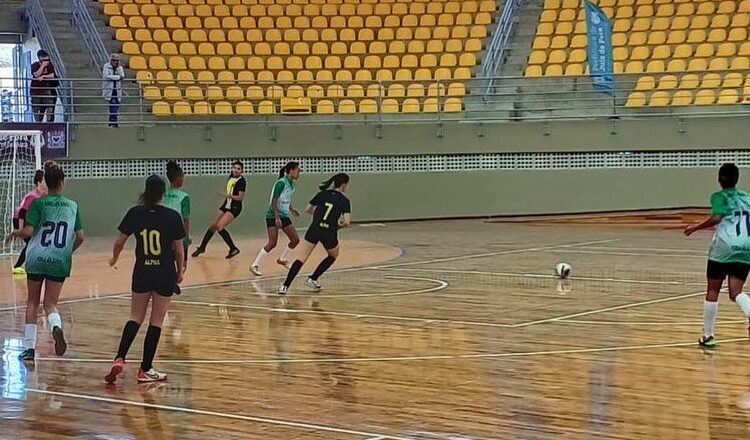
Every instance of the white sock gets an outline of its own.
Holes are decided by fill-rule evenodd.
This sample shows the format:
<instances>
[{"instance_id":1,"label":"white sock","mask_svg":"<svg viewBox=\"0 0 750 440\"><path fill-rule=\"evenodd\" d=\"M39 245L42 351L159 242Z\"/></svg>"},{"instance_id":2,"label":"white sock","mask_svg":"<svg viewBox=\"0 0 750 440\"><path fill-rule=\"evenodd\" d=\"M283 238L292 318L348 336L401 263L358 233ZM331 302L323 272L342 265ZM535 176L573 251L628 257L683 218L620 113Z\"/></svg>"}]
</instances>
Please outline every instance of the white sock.
<instances>
[{"instance_id":1,"label":"white sock","mask_svg":"<svg viewBox=\"0 0 750 440\"><path fill-rule=\"evenodd\" d=\"M24 340L23 341L24 349L31 349L35 348L37 331L37 324L25 324Z\"/></svg>"},{"instance_id":2,"label":"white sock","mask_svg":"<svg viewBox=\"0 0 750 440\"><path fill-rule=\"evenodd\" d=\"M703 308L703 332L705 337L712 336L714 335L714 326L718 309L718 301L714 302L704 301Z\"/></svg>"},{"instance_id":3,"label":"white sock","mask_svg":"<svg viewBox=\"0 0 750 440\"><path fill-rule=\"evenodd\" d=\"M743 313L746 317L750 317L750 296L743 292L736 296L735 301Z\"/></svg>"},{"instance_id":4,"label":"white sock","mask_svg":"<svg viewBox=\"0 0 750 440\"><path fill-rule=\"evenodd\" d=\"M48 315L48 321L50 330L54 329L56 327L60 327L58 328L62 329L62 322L61 317L58 312L53 312Z\"/></svg>"},{"instance_id":5,"label":"white sock","mask_svg":"<svg viewBox=\"0 0 750 440\"><path fill-rule=\"evenodd\" d=\"M268 252L266 252L265 248L261 248L260 252L259 252L254 261L252 265L253 266L260 266L261 261L267 254L268 256Z\"/></svg>"},{"instance_id":6,"label":"white sock","mask_svg":"<svg viewBox=\"0 0 750 440\"><path fill-rule=\"evenodd\" d=\"M287 247L286 247L282 253L281 257L280 258L281 261L289 261L289 256L293 253L294 249Z\"/></svg>"}]
</instances>

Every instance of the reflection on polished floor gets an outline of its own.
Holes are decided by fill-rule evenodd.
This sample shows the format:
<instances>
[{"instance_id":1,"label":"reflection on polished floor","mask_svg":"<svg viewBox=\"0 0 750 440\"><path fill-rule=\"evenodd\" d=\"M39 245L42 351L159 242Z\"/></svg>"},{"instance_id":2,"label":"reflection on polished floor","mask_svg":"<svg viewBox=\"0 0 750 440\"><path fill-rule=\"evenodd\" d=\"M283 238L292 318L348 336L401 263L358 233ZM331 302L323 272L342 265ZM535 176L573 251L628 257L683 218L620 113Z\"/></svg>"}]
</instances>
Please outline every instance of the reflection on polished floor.
<instances>
[{"instance_id":1,"label":"reflection on polished floor","mask_svg":"<svg viewBox=\"0 0 750 440\"><path fill-rule=\"evenodd\" d=\"M298 282L288 298L275 296L281 270L269 266L265 276L251 281L246 265L259 240L244 241L242 256L228 264L217 244L206 257L190 261L188 284L170 310L155 365L171 375L167 383L141 387L134 381L143 334L137 339L123 381L110 388L102 382L128 312L126 261L116 273L104 265L108 242L92 242L75 261L75 275L63 294L67 302L61 306L70 346L65 357L56 358L45 329L41 329L37 364L29 369L17 361L23 330L24 281L0 277L0 339L3 350L0 366L0 439L543 439L750 439L750 351L746 321L726 297L721 298L716 350L703 352L696 344L702 326L701 313L707 233L686 240L678 231L630 226L491 224L475 221L388 224L380 227L356 227L342 234L342 259L324 279L325 292L315 295ZM572 263L573 278L560 283L551 273L558 261Z\"/></svg>"}]
</instances>

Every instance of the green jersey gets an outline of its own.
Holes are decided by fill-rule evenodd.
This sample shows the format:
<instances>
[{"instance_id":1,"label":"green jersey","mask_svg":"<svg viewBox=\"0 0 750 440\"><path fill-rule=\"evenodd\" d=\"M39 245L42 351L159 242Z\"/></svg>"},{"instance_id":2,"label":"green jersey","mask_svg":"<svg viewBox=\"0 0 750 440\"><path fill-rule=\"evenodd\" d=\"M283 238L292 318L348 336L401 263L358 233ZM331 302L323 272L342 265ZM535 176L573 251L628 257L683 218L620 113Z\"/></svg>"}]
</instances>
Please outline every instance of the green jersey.
<instances>
[{"instance_id":1,"label":"green jersey","mask_svg":"<svg viewBox=\"0 0 750 440\"><path fill-rule=\"evenodd\" d=\"M27 249L26 271L30 274L39 275L46 275L66 278L70 276L72 261L73 246L76 232L82 229L78 204L74 201L59 194L50 194L33 201L24 221L35 229Z\"/></svg>"},{"instance_id":2,"label":"green jersey","mask_svg":"<svg viewBox=\"0 0 750 440\"><path fill-rule=\"evenodd\" d=\"M162 205L177 212L182 218L189 217L191 213L191 203L189 194L179 189L171 187L167 189L162 201Z\"/></svg>"},{"instance_id":3,"label":"green jersey","mask_svg":"<svg viewBox=\"0 0 750 440\"><path fill-rule=\"evenodd\" d=\"M278 198L277 209L280 217L290 218L291 214L291 206L292 198L295 192L295 183L286 177L284 177L277 180L273 187L269 201L269 205L272 203L274 198ZM269 207L266 214L266 218L270 219L274 219L274 213L271 205Z\"/></svg>"},{"instance_id":4,"label":"green jersey","mask_svg":"<svg viewBox=\"0 0 750 440\"><path fill-rule=\"evenodd\" d=\"M709 259L721 263L739 263L750 264L750 195L736 188L729 188L715 193L711 197L711 214L721 216L722 219L716 228L709 251Z\"/></svg>"}]
</instances>

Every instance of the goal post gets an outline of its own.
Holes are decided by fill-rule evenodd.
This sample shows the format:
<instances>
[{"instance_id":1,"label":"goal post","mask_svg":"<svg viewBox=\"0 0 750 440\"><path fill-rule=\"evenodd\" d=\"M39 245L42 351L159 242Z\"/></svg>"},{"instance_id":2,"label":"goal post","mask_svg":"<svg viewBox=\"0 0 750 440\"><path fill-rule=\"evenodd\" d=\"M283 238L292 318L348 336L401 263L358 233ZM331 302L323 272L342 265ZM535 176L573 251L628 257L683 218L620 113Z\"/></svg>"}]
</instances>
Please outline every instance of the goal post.
<instances>
[{"instance_id":1,"label":"goal post","mask_svg":"<svg viewBox=\"0 0 750 440\"><path fill-rule=\"evenodd\" d=\"M6 242L5 238L13 231L13 217L25 194L33 189L33 177L36 171L42 167L41 153L43 141L43 133L38 130L0 130L0 248L0 257L7 257L20 251L19 243L13 242Z\"/></svg>"}]
</instances>

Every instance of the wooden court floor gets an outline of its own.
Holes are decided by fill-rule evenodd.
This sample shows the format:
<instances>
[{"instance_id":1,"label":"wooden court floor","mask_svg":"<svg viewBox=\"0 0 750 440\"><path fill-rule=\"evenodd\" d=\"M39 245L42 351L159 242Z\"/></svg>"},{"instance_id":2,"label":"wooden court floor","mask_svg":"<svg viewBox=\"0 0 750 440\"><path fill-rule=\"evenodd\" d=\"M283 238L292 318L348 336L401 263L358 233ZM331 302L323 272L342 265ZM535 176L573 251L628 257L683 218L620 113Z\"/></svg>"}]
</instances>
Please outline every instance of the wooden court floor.
<instances>
[{"instance_id":1,"label":"wooden court floor","mask_svg":"<svg viewBox=\"0 0 750 440\"><path fill-rule=\"evenodd\" d=\"M41 329L36 366L28 369L17 361L23 330L23 283L1 278L0 335L4 348L0 365L0 439L329 439L750 439L750 349L746 322L726 296L720 302L716 350L698 349L708 232L686 239L678 231L630 226L490 224L475 220L357 226L342 234L342 262L321 280L327 289L320 295L311 294L299 280L287 298L277 298L278 269L254 281L246 270L259 238L248 237L237 260L225 262L223 244L216 240L205 260L190 261L188 287L172 303L155 366L171 375L166 383L141 387L134 382L143 334L136 341L123 380L111 388L102 383L129 309L126 295L128 264L113 272L105 266L107 241L91 242L74 263L76 274L64 294L67 302L61 306L70 349L62 359L54 356L47 330ZM571 262L575 276L562 283L551 276L555 262Z\"/></svg>"}]
</instances>

